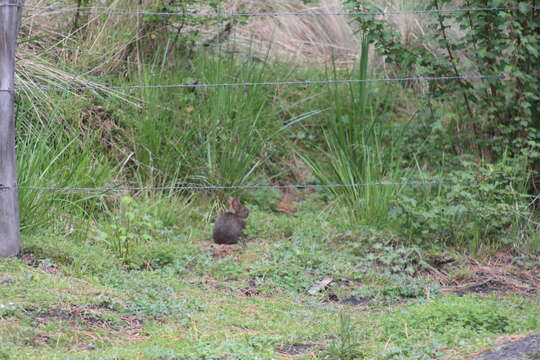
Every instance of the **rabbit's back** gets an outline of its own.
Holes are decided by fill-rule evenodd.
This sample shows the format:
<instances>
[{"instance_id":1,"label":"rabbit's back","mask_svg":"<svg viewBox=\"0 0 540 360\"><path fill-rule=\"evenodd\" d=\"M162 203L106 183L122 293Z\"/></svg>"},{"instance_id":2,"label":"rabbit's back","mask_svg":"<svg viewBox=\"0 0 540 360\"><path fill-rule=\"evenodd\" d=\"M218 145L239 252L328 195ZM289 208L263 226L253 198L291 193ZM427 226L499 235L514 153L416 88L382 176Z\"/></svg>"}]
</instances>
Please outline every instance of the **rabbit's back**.
<instances>
[{"instance_id":1,"label":"rabbit's back","mask_svg":"<svg viewBox=\"0 0 540 360\"><path fill-rule=\"evenodd\" d=\"M218 244L234 244L238 242L242 233L242 231L245 226L245 221L239 217L235 214L228 212L218 217L214 225L213 237L214 241Z\"/></svg>"}]
</instances>

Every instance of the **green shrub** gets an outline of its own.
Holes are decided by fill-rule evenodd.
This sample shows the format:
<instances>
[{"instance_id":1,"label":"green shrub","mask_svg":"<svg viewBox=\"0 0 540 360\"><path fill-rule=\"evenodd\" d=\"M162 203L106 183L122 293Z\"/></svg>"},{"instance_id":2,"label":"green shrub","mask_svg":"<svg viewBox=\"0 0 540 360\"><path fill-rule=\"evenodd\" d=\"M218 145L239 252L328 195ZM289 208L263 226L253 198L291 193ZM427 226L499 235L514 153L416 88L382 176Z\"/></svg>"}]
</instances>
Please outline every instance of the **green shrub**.
<instances>
[{"instance_id":1,"label":"green shrub","mask_svg":"<svg viewBox=\"0 0 540 360\"><path fill-rule=\"evenodd\" d=\"M398 201L398 208L394 214L401 223L401 227L408 235L411 242L418 244L433 243L443 245L454 245L476 251L486 248L496 249L502 247L519 246L526 245L526 235L529 229L528 224L530 216L527 192L527 171L512 160L508 159L493 165L486 164L480 166L472 162L463 161L463 170L450 172L444 178L452 183L439 186L438 192L426 192L425 197L419 197L419 192L412 194L401 194Z\"/></svg>"},{"instance_id":2,"label":"green shrub","mask_svg":"<svg viewBox=\"0 0 540 360\"><path fill-rule=\"evenodd\" d=\"M486 157L504 157L507 152L512 156L527 156L529 166L536 169L540 168L540 125L537 120L540 112L540 78L537 71L540 67L540 10L535 8L536 0L468 0L463 3L464 7L479 8L489 7L506 8L492 11L460 12L451 12L426 15L424 31L418 32L414 40L407 42L403 41L399 32L386 17L360 16L355 17L362 30L397 73L413 76L459 76L467 74L502 75L497 78L481 79L467 79L456 81L432 81L427 83L423 89L427 89L420 101L420 116L425 115L432 124L442 123L450 137L452 152L475 151ZM349 9L359 11L381 11L372 1L348 0L345 4ZM439 9L455 6L453 0L429 0L425 9ZM444 113L434 112L434 102L444 104Z\"/></svg>"},{"instance_id":3,"label":"green shrub","mask_svg":"<svg viewBox=\"0 0 540 360\"><path fill-rule=\"evenodd\" d=\"M120 201L120 206L118 214L112 214L108 221L103 223L101 229L97 230L95 236L96 240L105 244L117 258L121 260L128 268L159 267L172 263L173 259L171 251L172 246L171 243L174 239L174 235L171 229L165 227L161 221L148 213L146 208L142 206L133 198L128 196L123 196Z\"/></svg>"}]
</instances>

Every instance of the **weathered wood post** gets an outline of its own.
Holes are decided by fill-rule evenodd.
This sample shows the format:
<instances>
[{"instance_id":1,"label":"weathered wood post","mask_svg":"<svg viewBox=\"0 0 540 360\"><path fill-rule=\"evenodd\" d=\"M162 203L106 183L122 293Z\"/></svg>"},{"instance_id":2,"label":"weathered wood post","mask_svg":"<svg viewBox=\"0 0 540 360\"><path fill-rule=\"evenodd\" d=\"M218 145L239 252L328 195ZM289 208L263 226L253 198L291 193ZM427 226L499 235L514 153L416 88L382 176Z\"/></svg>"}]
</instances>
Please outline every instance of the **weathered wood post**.
<instances>
[{"instance_id":1,"label":"weathered wood post","mask_svg":"<svg viewBox=\"0 0 540 360\"><path fill-rule=\"evenodd\" d=\"M15 51L21 16L22 0L0 0L0 257L8 257L17 255L20 251L19 212L18 195L16 185L15 127L14 110L15 101L14 90Z\"/></svg>"}]
</instances>

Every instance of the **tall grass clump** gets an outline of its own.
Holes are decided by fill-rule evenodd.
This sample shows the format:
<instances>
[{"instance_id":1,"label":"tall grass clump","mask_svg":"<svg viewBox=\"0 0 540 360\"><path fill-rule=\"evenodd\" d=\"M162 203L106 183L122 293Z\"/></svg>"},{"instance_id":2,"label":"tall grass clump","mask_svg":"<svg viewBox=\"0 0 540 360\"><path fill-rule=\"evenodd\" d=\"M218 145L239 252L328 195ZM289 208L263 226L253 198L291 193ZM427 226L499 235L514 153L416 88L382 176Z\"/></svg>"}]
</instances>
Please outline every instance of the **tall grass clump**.
<instances>
[{"instance_id":1,"label":"tall grass clump","mask_svg":"<svg viewBox=\"0 0 540 360\"><path fill-rule=\"evenodd\" d=\"M229 185L242 185L248 182L276 146L272 145L272 135L279 131L281 124L275 120L277 113L271 105L274 90L269 87L256 86L202 87L162 89L145 89L142 94L143 110L131 117L133 133L132 139L136 158L141 164L143 178L151 174L166 182ZM265 64L248 61L242 62L233 56L208 53L199 55L194 60L185 59L186 66L179 66L172 70L163 69L159 65L147 68L144 80L147 84L161 83L176 84L261 82L269 79Z\"/></svg>"},{"instance_id":2,"label":"tall grass clump","mask_svg":"<svg viewBox=\"0 0 540 360\"><path fill-rule=\"evenodd\" d=\"M399 176L397 157L391 142L387 140L389 125L380 123L374 113L374 102L381 103L381 99L369 99L370 89L366 82L360 82L349 85L346 92L337 84L330 88L328 97L331 101L330 107L333 111L323 131L324 143L320 150L322 156L317 158L308 154L305 159L318 179L324 184L367 184L391 181ZM394 199L398 189L395 185L385 185L383 186L365 186L329 188L335 197L346 206L351 220L355 223L364 223L372 225L381 225L387 220L390 201ZM362 44L362 53L358 69L353 72L357 80L366 80L368 71L368 44L365 39Z\"/></svg>"},{"instance_id":3,"label":"tall grass clump","mask_svg":"<svg viewBox=\"0 0 540 360\"><path fill-rule=\"evenodd\" d=\"M81 142L75 132L68 130L56 122L43 125L27 125L24 130L18 128L17 147L18 186L59 187L91 187L109 185L112 177L112 168L103 156L96 155L90 143ZM73 215L84 215L93 211L100 207L99 193L54 191L22 188L19 192L21 227L22 231L27 231L47 225L53 221Z\"/></svg>"}]
</instances>

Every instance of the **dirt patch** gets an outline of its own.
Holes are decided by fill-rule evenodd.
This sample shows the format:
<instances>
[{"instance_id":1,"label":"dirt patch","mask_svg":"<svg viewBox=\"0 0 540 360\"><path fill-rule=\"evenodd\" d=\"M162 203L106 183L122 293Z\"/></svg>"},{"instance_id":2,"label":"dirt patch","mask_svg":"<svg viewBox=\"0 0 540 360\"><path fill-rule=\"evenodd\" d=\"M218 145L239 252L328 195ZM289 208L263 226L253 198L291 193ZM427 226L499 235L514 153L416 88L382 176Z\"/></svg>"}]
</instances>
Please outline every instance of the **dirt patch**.
<instances>
[{"instance_id":1,"label":"dirt patch","mask_svg":"<svg viewBox=\"0 0 540 360\"><path fill-rule=\"evenodd\" d=\"M50 345L52 343L57 344L59 338L62 337L61 333L70 335L63 338L67 339L77 339L72 343L68 340L68 344L63 344L69 346L71 350L76 349L80 351L91 351L96 349L96 342L104 343L113 339L128 342L132 342L139 341L145 337L141 334L143 326L141 319L135 316L106 317L111 311L96 311L85 307L75 305L59 308L26 310L25 315L31 318L33 322L35 330L34 334L23 340L25 345L38 347ZM55 323L58 329L50 333L49 327ZM102 331L94 331L99 328ZM78 336L73 336L73 334L78 334Z\"/></svg>"},{"instance_id":2,"label":"dirt patch","mask_svg":"<svg viewBox=\"0 0 540 360\"><path fill-rule=\"evenodd\" d=\"M108 330L135 330L141 328L143 323L141 319L135 316L123 316L118 318L118 320L110 318L106 316L111 311L104 311L90 310L89 308L73 305L66 309L58 308L54 308L44 311L39 309L27 312L27 314L39 323L47 323L51 321L65 321L70 323L73 325L79 324L89 328L100 328Z\"/></svg>"},{"instance_id":3,"label":"dirt patch","mask_svg":"<svg viewBox=\"0 0 540 360\"><path fill-rule=\"evenodd\" d=\"M540 266L533 268L518 265L513 262L513 256L506 254L497 254L486 261L480 262L476 260L470 259L463 262L445 260L441 261L429 261L430 265L424 272L425 275L439 282L442 287L444 292L449 293L462 295L467 294L479 294L498 293L503 295L508 294L517 294L533 296L540 293ZM459 272L462 275L455 275Z\"/></svg>"},{"instance_id":4,"label":"dirt patch","mask_svg":"<svg viewBox=\"0 0 540 360\"><path fill-rule=\"evenodd\" d=\"M65 321L75 323L83 324L88 327L111 328L117 327L114 321L106 319L99 313L79 309L75 310L70 310L52 309L47 311L37 311L30 313L30 316L40 323L46 323L50 321Z\"/></svg>"},{"instance_id":5,"label":"dirt patch","mask_svg":"<svg viewBox=\"0 0 540 360\"><path fill-rule=\"evenodd\" d=\"M233 256L240 252L241 248L240 246L236 245L221 245L213 244L202 249L204 251L209 251L212 253L212 257L215 259L220 259L229 256Z\"/></svg>"},{"instance_id":6,"label":"dirt patch","mask_svg":"<svg viewBox=\"0 0 540 360\"><path fill-rule=\"evenodd\" d=\"M344 298L339 298L336 294L332 293L330 293L324 301L323 299L323 303L336 303L344 305L355 306L365 306L370 303L373 299L372 297L363 297L351 296Z\"/></svg>"},{"instance_id":7,"label":"dirt patch","mask_svg":"<svg viewBox=\"0 0 540 360\"><path fill-rule=\"evenodd\" d=\"M41 249L35 248L27 248L21 253L20 258L29 266L40 270L50 274L56 274L60 271L55 263L66 264L71 264L72 260L69 256L65 256L61 254L53 256L49 256L49 254L45 254Z\"/></svg>"},{"instance_id":8,"label":"dirt patch","mask_svg":"<svg viewBox=\"0 0 540 360\"><path fill-rule=\"evenodd\" d=\"M14 281L12 277L5 275L7 276L3 276L0 272L0 285L10 285L14 283Z\"/></svg>"},{"instance_id":9,"label":"dirt patch","mask_svg":"<svg viewBox=\"0 0 540 360\"><path fill-rule=\"evenodd\" d=\"M291 355L299 355L306 352L320 348L320 345L316 344L289 344L287 345L283 345L277 348L276 351L282 354Z\"/></svg>"},{"instance_id":10,"label":"dirt patch","mask_svg":"<svg viewBox=\"0 0 540 360\"><path fill-rule=\"evenodd\" d=\"M512 287L505 283L494 279L489 280L466 287L463 289L456 289L455 292L459 294L475 293L482 294L487 294L495 292L500 292L507 293L512 291Z\"/></svg>"},{"instance_id":11,"label":"dirt patch","mask_svg":"<svg viewBox=\"0 0 540 360\"><path fill-rule=\"evenodd\" d=\"M284 213L291 216L295 214L297 210L296 204L300 202L305 199L305 195L297 189L291 188L281 188L280 191L282 195L278 201L276 208L277 211ZM288 181L287 184L297 183L295 181ZM273 185L281 185L276 183Z\"/></svg>"},{"instance_id":12,"label":"dirt patch","mask_svg":"<svg viewBox=\"0 0 540 360\"><path fill-rule=\"evenodd\" d=\"M257 288L257 284L255 280L250 280L248 283L249 286L243 289L243 292L245 296L256 296L261 295L260 291Z\"/></svg>"},{"instance_id":13,"label":"dirt patch","mask_svg":"<svg viewBox=\"0 0 540 360\"><path fill-rule=\"evenodd\" d=\"M371 297L359 297L351 296L340 301L340 304L355 306L364 306L371 302L374 299Z\"/></svg>"},{"instance_id":14,"label":"dirt patch","mask_svg":"<svg viewBox=\"0 0 540 360\"><path fill-rule=\"evenodd\" d=\"M266 297L257 287L257 281L254 279L227 279L220 281L210 278L206 278L201 280L188 281L189 284L201 287L205 289L211 289L222 293L226 293L234 295L251 297L255 296Z\"/></svg>"},{"instance_id":15,"label":"dirt patch","mask_svg":"<svg viewBox=\"0 0 540 360\"><path fill-rule=\"evenodd\" d=\"M472 358L472 360L536 360L540 359L540 334L536 334L521 339L517 341L510 342L506 342L496 347L496 349L488 351L476 357Z\"/></svg>"}]
</instances>

